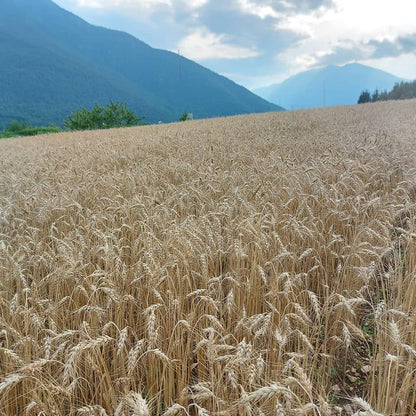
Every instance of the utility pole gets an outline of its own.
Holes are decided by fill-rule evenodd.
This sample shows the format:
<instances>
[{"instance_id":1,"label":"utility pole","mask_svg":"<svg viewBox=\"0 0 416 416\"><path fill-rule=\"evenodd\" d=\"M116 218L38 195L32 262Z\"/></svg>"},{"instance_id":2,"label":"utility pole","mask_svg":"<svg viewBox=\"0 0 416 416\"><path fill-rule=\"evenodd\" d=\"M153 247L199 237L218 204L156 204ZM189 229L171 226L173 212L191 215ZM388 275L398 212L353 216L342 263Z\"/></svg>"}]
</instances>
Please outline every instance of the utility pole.
<instances>
[{"instance_id":1,"label":"utility pole","mask_svg":"<svg viewBox=\"0 0 416 416\"><path fill-rule=\"evenodd\" d=\"M181 59L180 50L178 50L178 62L179 72L180 82L182 85L182 74Z\"/></svg>"}]
</instances>

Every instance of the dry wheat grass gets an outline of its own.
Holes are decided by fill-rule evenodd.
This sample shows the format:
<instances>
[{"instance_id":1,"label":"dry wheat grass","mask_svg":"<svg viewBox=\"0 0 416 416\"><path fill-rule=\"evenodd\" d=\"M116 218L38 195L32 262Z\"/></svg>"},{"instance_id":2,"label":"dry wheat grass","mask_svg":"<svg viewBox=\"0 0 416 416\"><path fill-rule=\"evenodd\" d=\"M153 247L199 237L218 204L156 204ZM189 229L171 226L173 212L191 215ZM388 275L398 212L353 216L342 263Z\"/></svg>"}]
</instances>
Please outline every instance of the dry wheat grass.
<instances>
[{"instance_id":1,"label":"dry wheat grass","mask_svg":"<svg viewBox=\"0 0 416 416\"><path fill-rule=\"evenodd\" d=\"M237 117L117 130L60 134L30 139L2 140L0 149L0 415L133 415L137 416L160 415L408 415L415 414L416 354L416 211L416 100L350 107Z\"/></svg>"}]
</instances>

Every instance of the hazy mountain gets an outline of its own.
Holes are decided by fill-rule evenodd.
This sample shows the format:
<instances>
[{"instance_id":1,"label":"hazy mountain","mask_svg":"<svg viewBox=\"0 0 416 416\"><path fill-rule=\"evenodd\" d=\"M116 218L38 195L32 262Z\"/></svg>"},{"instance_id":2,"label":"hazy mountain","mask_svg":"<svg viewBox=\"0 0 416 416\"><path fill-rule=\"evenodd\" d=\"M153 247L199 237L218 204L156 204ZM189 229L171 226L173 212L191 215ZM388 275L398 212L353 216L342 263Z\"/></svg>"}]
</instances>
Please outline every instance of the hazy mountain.
<instances>
[{"instance_id":1,"label":"hazy mountain","mask_svg":"<svg viewBox=\"0 0 416 416\"><path fill-rule=\"evenodd\" d=\"M50 0L0 0L0 54L2 61L0 68L0 127L14 119L26 121L35 124L60 123L73 111L80 107L107 103L110 99L124 101L148 122L177 120L184 111L191 112L198 118L257 112L276 111L280 108L267 102L241 86L187 59L170 52L155 49L126 33L94 26L58 6Z\"/></svg>"},{"instance_id":2,"label":"hazy mountain","mask_svg":"<svg viewBox=\"0 0 416 416\"><path fill-rule=\"evenodd\" d=\"M394 83L400 81L401 79L389 73L367 66L359 64L349 64L341 67L337 66L330 66L320 69L307 71L294 75L281 83L262 88L255 90L255 93L270 101L289 109L312 108L317 107L339 105L356 104L359 96L362 91L366 89L372 93L377 87L380 90L389 90L393 87Z\"/></svg>"}]
</instances>

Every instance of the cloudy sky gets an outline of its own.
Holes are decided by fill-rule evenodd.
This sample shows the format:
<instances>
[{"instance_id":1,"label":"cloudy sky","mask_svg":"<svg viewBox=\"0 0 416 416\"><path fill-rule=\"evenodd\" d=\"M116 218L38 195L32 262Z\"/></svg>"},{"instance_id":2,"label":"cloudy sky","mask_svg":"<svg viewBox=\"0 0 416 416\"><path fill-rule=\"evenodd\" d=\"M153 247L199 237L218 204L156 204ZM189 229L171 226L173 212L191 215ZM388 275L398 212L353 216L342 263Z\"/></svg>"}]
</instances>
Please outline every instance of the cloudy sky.
<instances>
[{"instance_id":1,"label":"cloudy sky","mask_svg":"<svg viewBox=\"0 0 416 416\"><path fill-rule=\"evenodd\" d=\"M416 0L186 0L53 0L60 6L73 12L93 24L126 31L152 46L177 52L249 88L255 88L278 82L298 72L330 64L341 65L352 62L358 62L379 68L405 78L416 79Z\"/></svg>"}]
</instances>

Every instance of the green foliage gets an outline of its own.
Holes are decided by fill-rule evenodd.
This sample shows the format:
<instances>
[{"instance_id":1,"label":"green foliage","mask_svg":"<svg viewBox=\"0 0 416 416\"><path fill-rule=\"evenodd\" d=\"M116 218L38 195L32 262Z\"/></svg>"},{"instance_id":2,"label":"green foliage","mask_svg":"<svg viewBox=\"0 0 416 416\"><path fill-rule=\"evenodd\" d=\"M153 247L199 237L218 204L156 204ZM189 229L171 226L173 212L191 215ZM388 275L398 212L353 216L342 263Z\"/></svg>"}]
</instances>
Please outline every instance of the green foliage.
<instances>
[{"instance_id":1,"label":"green foliage","mask_svg":"<svg viewBox=\"0 0 416 416\"><path fill-rule=\"evenodd\" d=\"M333 405L336 405L340 403L340 396L338 395L339 394L333 393L329 395L329 403Z\"/></svg>"},{"instance_id":2,"label":"green foliage","mask_svg":"<svg viewBox=\"0 0 416 416\"><path fill-rule=\"evenodd\" d=\"M383 101L390 100L409 99L416 98L416 80L409 82L401 82L395 83L393 88L390 92L384 91L380 92L377 88L371 96L368 91L363 91L359 98L358 103Z\"/></svg>"},{"instance_id":3,"label":"green foliage","mask_svg":"<svg viewBox=\"0 0 416 416\"><path fill-rule=\"evenodd\" d=\"M145 124L142 118L138 118L132 110L128 109L125 103L115 102L111 101L105 108L97 104L90 110L82 108L69 116L67 120L63 123L65 127L71 130L104 129L107 128L132 126ZM3 132L0 131L0 138L4 138L20 136L31 136L39 134L54 133L62 131L60 127L53 125L47 127L33 126L21 121L14 120L6 126Z\"/></svg>"},{"instance_id":4,"label":"green foliage","mask_svg":"<svg viewBox=\"0 0 416 416\"><path fill-rule=\"evenodd\" d=\"M407 99L416 98L416 80L415 80L411 82L404 82L396 83L393 88L391 92L389 94L389 99L397 100L398 99Z\"/></svg>"},{"instance_id":5,"label":"green foliage","mask_svg":"<svg viewBox=\"0 0 416 416\"><path fill-rule=\"evenodd\" d=\"M376 315L372 314L367 318L367 320L363 326L363 332L368 335L372 337L375 333L376 328L375 321L375 316Z\"/></svg>"},{"instance_id":6,"label":"green foliage","mask_svg":"<svg viewBox=\"0 0 416 416\"><path fill-rule=\"evenodd\" d=\"M135 114L133 110L127 108L125 103L111 101L105 108L97 104L90 110L82 108L73 113L63 123L65 127L71 130L80 130L103 129L118 127L124 127L140 125L144 125L143 118L138 118Z\"/></svg>"},{"instance_id":7,"label":"green foliage","mask_svg":"<svg viewBox=\"0 0 416 416\"><path fill-rule=\"evenodd\" d=\"M386 90L385 90L381 92L378 98L378 101L384 101L388 100L388 94Z\"/></svg>"},{"instance_id":8,"label":"green foliage","mask_svg":"<svg viewBox=\"0 0 416 416\"><path fill-rule=\"evenodd\" d=\"M193 119L193 115L192 113L184 112L179 119L179 121L193 120L191 119Z\"/></svg>"},{"instance_id":9,"label":"green foliage","mask_svg":"<svg viewBox=\"0 0 416 416\"><path fill-rule=\"evenodd\" d=\"M55 125L51 125L47 127L41 126L33 126L29 125L24 122L20 122L15 120L8 124L5 128L3 132L0 132L0 138L4 138L20 136L32 136L40 134L54 133L62 131L61 128Z\"/></svg>"},{"instance_id":10,"label":"green foliage","mask_svg":"<svg viewBox=\"0 0 416 416\"><path fill-rule=\"evenodd\" d=\"M5 131L5 133L15 133L27 127L26 123L17 121L18 120L15 120L10 123L10 124L6 126Z\"/></svg>"},{"instance_id":11,"label":"green foliage","mask_svg":"<svg viewBox=\"0 0 416 416\"><path fill-rule=\"evenodd\" d=\"M361 104L371 102L371 98L370 94L368 90L366 90L362 92L358 100L358 104Z\"/></svg>"}]
</instances>

